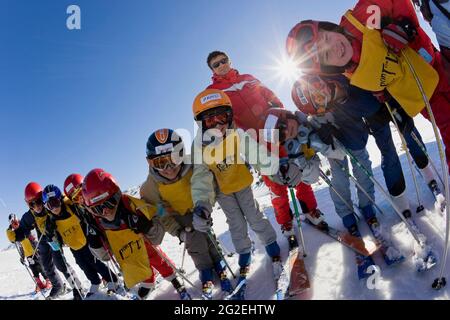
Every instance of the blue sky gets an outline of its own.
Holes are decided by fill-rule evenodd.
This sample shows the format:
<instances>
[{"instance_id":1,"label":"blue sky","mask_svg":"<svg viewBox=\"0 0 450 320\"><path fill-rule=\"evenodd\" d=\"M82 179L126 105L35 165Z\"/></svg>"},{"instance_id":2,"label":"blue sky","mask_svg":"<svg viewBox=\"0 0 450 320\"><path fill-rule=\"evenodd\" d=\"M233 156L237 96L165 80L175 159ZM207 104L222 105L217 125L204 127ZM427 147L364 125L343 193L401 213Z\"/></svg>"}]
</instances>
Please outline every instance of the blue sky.
<instances>
[{"instance_id":1,"label":"blue sky","mask_svg":"<svg viewBox=\"0 0 450 320\"><path fill-rule=\"evenodd\" d=\"M27 209L23 199L24 186L30 181L36 181L44 186L51 183L61 187L66 176L75 172L83 174L96 167L104 168L115 176L123 188L138 185L146 178L145 142L150 133L161 127L185 128L193 133L191 107L194 97L210 83L211 73L205 62L208 52L217 49L228 52L234 65L242 73L252 73L276 92L288 108L292 108L289 85L281 81L270 68L281 55L287 33L294 24L301 20L310 18L338 22L342 14L354 5L355 0L327 0L315 1L293 0L274 1L270 0L222 1L193 0L189 1L47 0L32 1L18 0L2 0L0 6L0 228L7 228L7 215L12 212L22 215ZM66 25L66 9L71 3L81 7L81 30L67 30ZM0 248L6 245L6 237L0 237Z\"/></svg>"}]
</instances>

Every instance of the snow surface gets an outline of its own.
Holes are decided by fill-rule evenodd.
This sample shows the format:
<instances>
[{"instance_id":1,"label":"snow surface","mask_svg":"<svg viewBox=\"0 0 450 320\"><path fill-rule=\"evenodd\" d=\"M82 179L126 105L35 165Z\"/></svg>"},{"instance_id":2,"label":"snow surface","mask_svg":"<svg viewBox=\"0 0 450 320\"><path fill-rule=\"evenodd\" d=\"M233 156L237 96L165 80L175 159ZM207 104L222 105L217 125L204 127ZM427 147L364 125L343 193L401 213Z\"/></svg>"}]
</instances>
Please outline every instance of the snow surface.
<instances>
[{"instance_id":1,"label":"snow surface","mask_svg":"<svg viewBox=\"0 0 450 320\"><path fill-rule=\"evenodd\" d=\"M302 225L308 255L305 262L312 288L309 292L298 298L307 299L449 299L450 290L448 286L440 291L433 290L430 285L438 275L440 264L424 274L418 274L415 269L412 258L414 247L414 240L405 226L400 220L378 189L376 195L377 203L385 213L379 216L384 232L392 233L391 238L406 257L405 263L387 268L378 252L373 258L382 271L377 281L358 280L354 252L307 225ZM0 299L43 299L40 295L32 295L34 284L20 262L14 249L0 252ZM271 263L265 253L264 247L257 240L254 233L250 230L250 236L254 239L256 248L249 277L246 295L247 299L269 300L274 298L274 284L271 278L272 270ZM421 199L426 209L424 213L414 215L419 226L441 258L445 236L445 219L434 207L434 198L419 175L417 174ZM276 222L267 187L254 185L254 193L261 207L276 229L283 259L287 259L288 253L287 242L282 235ZM313 186L319 207L324 214L328 223L336 228L343 229L340 218L335 214L328 188L324 183L318 183ZM226 252L234 251L224 214L217 206L213 215L214 223L214 230ZM431 127L421 115L414 120L436 165L440 171L437 147ZM399 150L407 184L407 190L412 208L418 206L413 183L405 155L401 148L400 140L394 128L393 137ZM176 238L166 235L162 245L163 249L177 266L181 265L183 247ZM148 299L179 299L170 283L163 280L158 284L157 288ZM376 178L384 187L384 182L380 165L380 154L371 137L368 146ZM200 280L190 257L186 254L184 267L187 278L200 288ZM68 261L75 269L82 280L85 288L89 288L89 282L75 263L70 251L65 248ZM226 258L234 272L238 271L238 254ZM360 221L360 229L366 239L373 239L366 224ZM103 294L97 294L91 299L114 299ZM220 286L217 282L215 290L215 298L221 298ZM196 291L186 284L189 291L194 297L198 297ZM445 275L449 275L450 265L447 265ZM356 202L355 188L351 188ZM67 294L63 299L70 299L71 295Z\"/></svg>"}]
</instances>

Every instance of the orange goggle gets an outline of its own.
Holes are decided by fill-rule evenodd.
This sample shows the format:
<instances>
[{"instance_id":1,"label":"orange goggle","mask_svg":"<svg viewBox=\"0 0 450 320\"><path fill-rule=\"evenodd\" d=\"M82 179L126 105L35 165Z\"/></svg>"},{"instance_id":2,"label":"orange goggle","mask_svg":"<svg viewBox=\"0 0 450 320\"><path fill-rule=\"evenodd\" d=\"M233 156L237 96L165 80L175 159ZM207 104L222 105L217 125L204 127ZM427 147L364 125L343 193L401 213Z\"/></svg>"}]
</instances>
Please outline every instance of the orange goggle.
<instances>
[{"instance_id":1,"label":"orange goggle","mask_svg":"<svg viewBox=\"0 0 450 320\"><path fill-rule=\"evenodd\" d=\"M177 162L172 159L173 158L171 152L170 154L162 155L155 158L153 158L149 159L150 165L153 168L157 170L161 171L174 168L181 164L182 160L181 159Z\"/></svg>"}]
</instances>

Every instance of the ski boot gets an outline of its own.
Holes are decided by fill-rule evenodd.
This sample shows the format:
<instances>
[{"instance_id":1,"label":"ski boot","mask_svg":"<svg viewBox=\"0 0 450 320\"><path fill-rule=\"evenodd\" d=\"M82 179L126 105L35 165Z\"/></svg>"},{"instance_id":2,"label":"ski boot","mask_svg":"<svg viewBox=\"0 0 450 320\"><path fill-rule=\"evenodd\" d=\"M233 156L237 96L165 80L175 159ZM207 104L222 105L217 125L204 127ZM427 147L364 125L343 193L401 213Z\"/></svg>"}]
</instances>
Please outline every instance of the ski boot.
<instances>
[{"instance_id":1,"label":"ski boot","mask_svg":"<svg viewBox=\"0 0 450 320\"><path fill-rule=\"evenodd\" d=\"M74 288L72 292L73 296L73 300L84 300L84 296L81 288L79 291L78 289Z\"/></svg>"},{"instance_id":2,"label":"ski boot","mask_svg":"<svg viewBox=\"0 0 450 320\"><path fill-rule=\"evenodd\" d=\"M212 296L213 282L211 281L207 281L203 283L202 288L202 299L205 300L212 300Z\"/></svg>"},{"instance_id":3,"label":"ski boot","mask_svg":"<svg viewBox=\"0 0 450 320\"><path fill-rule=\"evenodd\" d=\"M307 213L304 214L306 219L308 219L309 222L314 225L319 229L326 230L328 230L328 225L324 220L323 214L320 210L316 208Z\"/></svg>"},{"instance_id":4,"label":"ski boot","mask_svg":"<svg viewBox=\"0 0 450 320\"><path fill-rule=\"evenodd\" d=\"M181 299L182 300L192 300L191 296L189 294L184 286L181 282L177 277L176 277L172 279L171 282L174 288L175 288Z\"/></svg>"},{"instance_id":5,"label":"ski boot","mask_svg":"<svg viewBox=\"0 0 450 320\"><path fill-rule=\"evenodd\" d=\"M297 239L295 235L294 229L292 225L292 222L289 222L289 223L281 225L281 229L284 236L287 238L289 246L289 251L290 251L298 247L298 243Z\"/></svg>"},{"instance_id":6,"label":"ski boot","mask_svg":"<svg viewBox=\"0 0 450 320\"><path fill-rule=\"evenodd\" d=\"M49 294L46 298L46 300L54 300L60 297L60 296L65 294L66 292L65 288L63 286L59 287L57 287L53 286Z\"/></svg>"},{"instance_id":7,"label":"ski boot","mask_svg":"<svg viewBox=\"0 0 450 320\"><path fill-rule=\"evenodd\" d=\"M147 298L150 293L154 290L154 286L149 287L145 287L141 286L138 290L138 295L139 299L144 300Z\"/></svg>"},{"instance_id":8,"label":"ski boot","mask_svg":"<svg viewBox=\"0 0 450 320\"><path fill-rule=\"evenodd\" d=\"M245 300L245 294L247 277L249 272L250 268L249 266L245 266L240 268L240 274L236 287L237 288L239 287L238 291L236 292L232 298L232 300Z\"/></svg>"},{"instance_id":9,"label":"ski boot","mask_svg":"<svg viewBox=\"0 0 450 320\"><path fill-rule=\"evenodd\" d=\"M52 288L52 284L50 280L48 279L46 279L45 285L45 289L50 289Z\"/></svg>"},{"instance_id":10,"label":"ski boot","mask_svg":"<svg viewBox=\"0 0 450 320\"><path fill-rule=\"evenodd\" d=\"M91 296L97 293L98 293L100 285L101 284L92 284L87 294L86 293L86 298Z\"/></svg>"},{"instance_id":11,"label":"ski boot","mask_svg":"<svg viewBox=\"0 0 450 320\"><path fill-rule=\"evenodd\" d=\"M233 288L231 283L227 276L225 269L218 273L220 274L219 275L220 283L222 292L224 296L228 296L229 295L233 292Z\"/></svg>"},{"instance_id":12,"label":"ski boot","mask_svg":"<svg viewBox=\"0 0 450 320\"><path fill-rule=\"evenodd\" d=\"M40 292L38 291L42 290L46 289L46 284L43 283L39 277L37 277L35 278L36 284L36 292Z\"/></svg>"}]
</instances>

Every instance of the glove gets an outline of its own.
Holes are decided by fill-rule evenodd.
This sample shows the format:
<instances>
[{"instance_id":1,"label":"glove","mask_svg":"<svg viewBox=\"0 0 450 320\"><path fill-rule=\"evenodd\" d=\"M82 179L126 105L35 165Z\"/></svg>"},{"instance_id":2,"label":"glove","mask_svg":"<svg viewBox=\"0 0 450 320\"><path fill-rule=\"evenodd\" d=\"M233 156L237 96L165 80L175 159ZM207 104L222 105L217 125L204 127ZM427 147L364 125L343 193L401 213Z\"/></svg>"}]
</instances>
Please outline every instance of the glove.
<instances>
[{"instance_id":1,"label":"glove","mask_svg":"<svg viewBox=\"0 0 450 320\"><path fill-rule=\"evenodd\" d=\"M415 126L413 119L408 115L406 113L403 109L392 109L392 112L399 128L399 129L403 136L409 135L414 128Z\"/></svg>"},{"instance_id":2,"label":"glove","mask_svg":"<svg viewBox=\"0 0 450 320\"><path fill-rule=\"evenodd\" d=\"M283 159L280 159L280 166L278 174L278 177L282 184L290 187L294 187L301 183L302 181L302 170L296 164L283 161Z\"/></svg>"},{"instance_id":3,"label":"glove","mask_svg":"<svg viewBox=\"0 0 450 320\"><path fill-rule=\"evenodd\" d=\"M24 265L25 265L25 262L23 257L20 257L20 263Z\"/></svg>"},{"instance_id":4,"label":"glove","mask_svg":"<svg viewBox=\"0 0 450 320\"><path fill-rule=\"evenodd\" d=\"M403 27L395 23L391 23L382 29L381 33L384 42L387 47L391 50L397 54L408 45L409 41L408 35Z\"/></svg>"},{"instance_id":5,"label":"glove","mask_svg":"<svg viewBox=\"0 0 450 320\"><path fill-rule=\"evenodd\" d=\"M153 225L153 221L148 219L144 216L139 215L135 214L129 214L127 218L128 222L128 226L137 234L141 233L146 234L151 229Z\"/></svg>"},{"instance_id":6,"label":"glove","mask_svg":"<svg viewBox=\"0 0 450 320\"><path fill-rule=\"evenodd\" d=\"M333 145L334 140L333 139L333 135L335 128L332 124L328 123L326 124L322 124L320 128L316 129L316 132L319 137L322 141L324 143L328 145L332 145L334 149L334 143Z\"/></svg>"},{"instance_id":7,"label":"glove","mask_svg":"<svg viewBox=\"0 0 450 320\"><path fill-rule=\"evenodd\" d=\"M28 264L31 266L35 264L35 260L30 256L31 257L27 257Z\"/></svg>"},{"instance_id":8,"label":"glove","mask_svg":"<svg viewBox=\"0 0 450 320\"><path fill-rule=\"evenodd\" d=\"M194 229L200 232L206 232L210 231L212 224L212 217L211 219L212 207L209 205L201 204L197 204L194 209L193 212L193 225Z\"/></svg>"}]
</instances>

